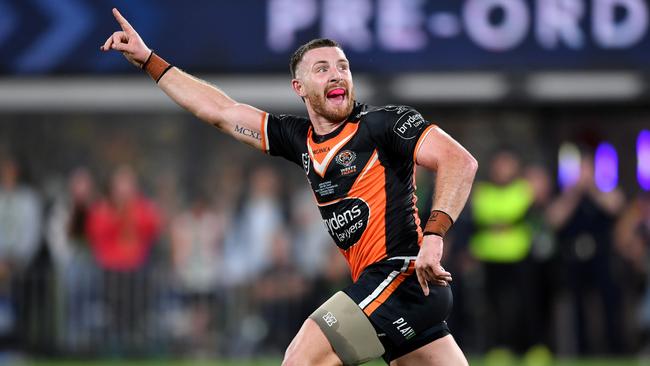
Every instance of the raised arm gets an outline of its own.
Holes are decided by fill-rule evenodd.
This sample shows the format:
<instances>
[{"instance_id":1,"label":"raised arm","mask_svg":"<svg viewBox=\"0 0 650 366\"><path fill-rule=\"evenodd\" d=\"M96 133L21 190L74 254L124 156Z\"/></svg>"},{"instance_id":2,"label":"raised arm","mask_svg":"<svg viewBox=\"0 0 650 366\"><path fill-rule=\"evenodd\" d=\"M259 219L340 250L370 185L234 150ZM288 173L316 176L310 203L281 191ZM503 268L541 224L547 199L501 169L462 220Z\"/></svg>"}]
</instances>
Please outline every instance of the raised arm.
<instances>
[{"instance_id":1,"label":"raised arm","mask_svg":"<svg viewBox=\"0 0 650 366\"><path fill-rule=\"evenodd\" d=\"M417 164L436 172L435 188L432 211L432 217L427 224L423 241L416 263L416 273L426 296L429 292L427 282L443 286L452 279L451 274L444 270L440 264L443 251L443 237L446 230L458 217L466 202L470 192L478 164L474 157L456 141L438 127L433 127L424 138L416 155Z\"/></svg>"},{"instance_id":2,"label":"raised arm","mask_svg":"<svg viewBox=\"0 0 650 366\"><path fill-rule=\"evenodd\" d=\"M152 71L156 76L158 85L171 99L203 121L216 127L240 141L257 148L262 148L260 131L265 112L248 105L239 103L228 97L224 92L204 81L190 75L172 66ZM164 61L156 57L135 30L117 9L113 9L113 14L122 30L112 34L100 48L103 51L115 50L121 52L128 61L137 67L152 66L151 62L164 65Z\"/></svg>"}]
</instances>

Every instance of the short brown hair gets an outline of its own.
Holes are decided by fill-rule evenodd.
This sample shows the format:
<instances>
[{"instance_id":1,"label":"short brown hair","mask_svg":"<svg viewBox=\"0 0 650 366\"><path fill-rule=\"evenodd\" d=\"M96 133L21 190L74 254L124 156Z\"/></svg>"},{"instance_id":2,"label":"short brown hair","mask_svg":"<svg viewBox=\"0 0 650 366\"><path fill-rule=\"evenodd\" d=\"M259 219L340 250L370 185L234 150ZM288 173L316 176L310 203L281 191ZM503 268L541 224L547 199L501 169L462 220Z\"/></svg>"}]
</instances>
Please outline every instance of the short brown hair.
<instances>
[{"instance_id":1,"label":"short brown hair","mask_svg":"<svg viewBox=\"0 0 650 366\"><path fill-rule=\"evenodd\" d=\"M318 39L314 39L306 43L301 46L295 51L291 57L290 62L290 70L292 78L296 78L296 70L297 66L303 58L305 53L313 49L327 47L336 47L342 49L339 43L331 39L325 38L320 38Z\"/></svg>"}]
</instances>

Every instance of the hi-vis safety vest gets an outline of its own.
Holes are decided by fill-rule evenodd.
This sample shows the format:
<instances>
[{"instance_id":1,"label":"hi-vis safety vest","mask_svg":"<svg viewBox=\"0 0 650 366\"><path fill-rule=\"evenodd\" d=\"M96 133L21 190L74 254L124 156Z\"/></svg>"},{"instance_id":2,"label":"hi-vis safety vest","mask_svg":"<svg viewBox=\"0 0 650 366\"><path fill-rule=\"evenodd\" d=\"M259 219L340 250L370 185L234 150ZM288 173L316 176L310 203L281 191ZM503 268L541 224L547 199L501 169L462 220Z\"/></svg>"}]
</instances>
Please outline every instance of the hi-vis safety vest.
<instances>
[{"instance_id":1,"label":"hi-vis safety vest","mask_svg":"<svg viewBox=\"0 0 650 366\"><path fill-rule=\"evenodd\" d=\"M533 194L532 189L527 181L520 179L505 186L500 186L485 182L478 183L474 190L472 197L472 215L478 231L470 239L470 249L475 258L485 262L512 263L518 262L524 259L530 251L532 239L532 231L525 221L526 214L533 202Z\"/></svg>"}]
</instances>

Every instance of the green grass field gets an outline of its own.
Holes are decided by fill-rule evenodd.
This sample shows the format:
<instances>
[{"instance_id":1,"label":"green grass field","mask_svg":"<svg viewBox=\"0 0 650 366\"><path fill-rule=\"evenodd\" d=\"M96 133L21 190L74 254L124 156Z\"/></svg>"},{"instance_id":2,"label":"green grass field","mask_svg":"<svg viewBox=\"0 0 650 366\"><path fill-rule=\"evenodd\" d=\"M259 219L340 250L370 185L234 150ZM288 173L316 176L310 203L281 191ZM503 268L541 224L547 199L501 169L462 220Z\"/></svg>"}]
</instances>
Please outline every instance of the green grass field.
<instances>
[{"instance_id":1,"label":"green grass field","mask_svg":"<svg viewBox=\"0 0 650 366\"><path fill-rule=\"evenodd\" d=\"M24 365L33 366L135 366L278 366L282 362L279 360L267 360L247 361L188 361L154 360L128 361L121 360L109 361L93 361L89 360L67 361L39 361L29 362ZM643 361L627 359L587 359L583 360L557 360L552 364L555 366L650 366L650 360ZM481 359L471 359L469 365L476 366L487 366ZM382 362L376 361L366 364L369 366L381 366L386 364ZM518 366L518 364L511 364L499 366Z\"/></svg>"}]
</instances>

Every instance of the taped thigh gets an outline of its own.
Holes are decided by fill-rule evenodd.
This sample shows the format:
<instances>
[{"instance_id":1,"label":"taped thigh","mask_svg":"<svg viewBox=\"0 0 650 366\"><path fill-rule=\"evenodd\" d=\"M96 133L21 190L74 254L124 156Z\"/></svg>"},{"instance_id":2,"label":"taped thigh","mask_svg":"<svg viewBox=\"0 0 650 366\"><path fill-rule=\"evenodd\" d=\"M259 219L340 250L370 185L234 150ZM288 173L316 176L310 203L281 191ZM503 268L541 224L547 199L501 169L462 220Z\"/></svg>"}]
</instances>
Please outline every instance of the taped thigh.
<instances>
[{"instance_id":1,"label":"taped thigh","mask_svg":"<svg viewBox=\"0 0 650 366\"><path fill-rule=\"evenodd\" d=\"M345 365L357 365L379 357L385 352L384 348L377 336L376 331L364 313L352 299L343 292L339 291L311 314L310 318L316 322L327 338L336 353Z\"/></svg>"}]
</instances>

